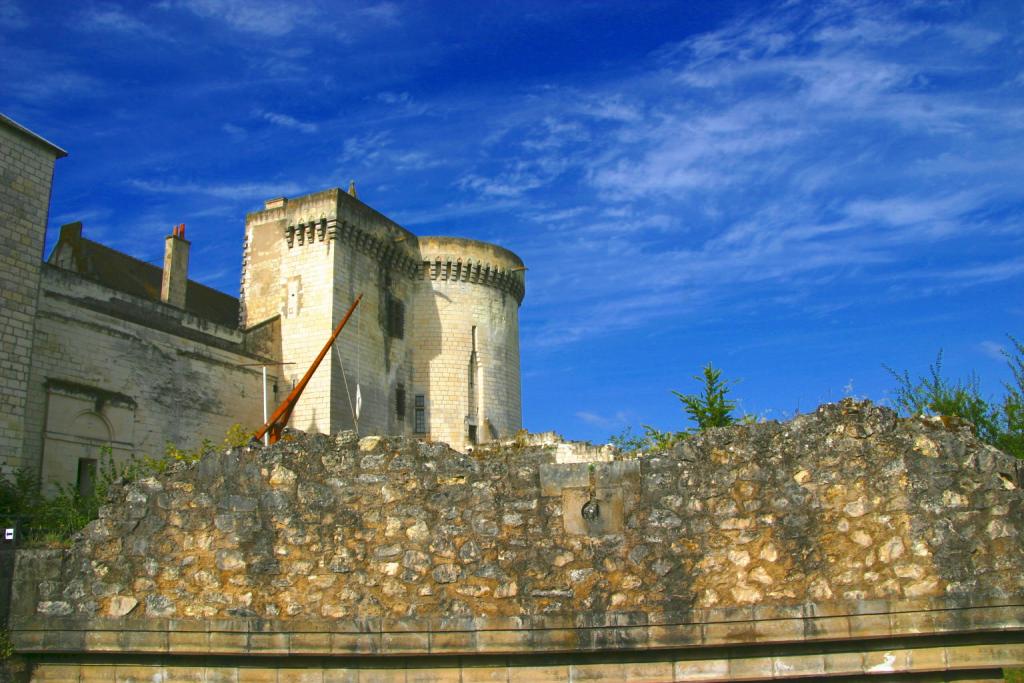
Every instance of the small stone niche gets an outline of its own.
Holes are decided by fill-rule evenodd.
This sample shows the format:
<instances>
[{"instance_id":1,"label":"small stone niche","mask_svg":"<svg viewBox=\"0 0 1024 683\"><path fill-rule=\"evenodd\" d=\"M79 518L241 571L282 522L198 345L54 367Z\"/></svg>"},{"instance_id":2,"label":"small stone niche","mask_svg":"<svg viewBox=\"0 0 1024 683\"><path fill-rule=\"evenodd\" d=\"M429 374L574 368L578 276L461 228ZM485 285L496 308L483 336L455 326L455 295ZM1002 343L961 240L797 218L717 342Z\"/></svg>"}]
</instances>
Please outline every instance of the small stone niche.
<instances>
[{"instance_id":1,"label":"small stone niche","mask_svg":"<svg viewBox=\"0 0 1024 683\"><path fill-rule=\"evenodd\" d=\"M587 488L563 489L562 496L563 523L566 533L578 535L600 535L621 533L624 525L624 515L623 494L621 488L598 488L593 493Z\"/></svg>"}]
</instances>

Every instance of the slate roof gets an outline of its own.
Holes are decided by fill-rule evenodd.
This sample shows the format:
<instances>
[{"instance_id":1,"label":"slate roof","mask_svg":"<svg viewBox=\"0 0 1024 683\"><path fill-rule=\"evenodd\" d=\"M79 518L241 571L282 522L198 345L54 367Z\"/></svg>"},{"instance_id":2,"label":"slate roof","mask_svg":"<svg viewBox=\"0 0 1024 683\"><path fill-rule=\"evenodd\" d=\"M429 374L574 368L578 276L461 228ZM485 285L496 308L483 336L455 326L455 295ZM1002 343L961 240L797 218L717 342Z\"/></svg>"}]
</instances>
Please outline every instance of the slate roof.
<instances>
[{"instance_id":1,"label":"slate roof","mask_svg":"<svg viewBox=\"0 0 1024 683\"><path fill-rule=\"evenodd\" d=\"M159 302L162 282L162 268L140 260L99 243L82 237L80 224L72 224L62 227L60 238L47 261L57 266L56 257L63 245L70 247L73 255L73 264L72 270L89 279L121 292ZM239 319L239 299L189 279L187 288L185 310L196 316L227 327L237 328Z\"/></svg>"}]
</instances>

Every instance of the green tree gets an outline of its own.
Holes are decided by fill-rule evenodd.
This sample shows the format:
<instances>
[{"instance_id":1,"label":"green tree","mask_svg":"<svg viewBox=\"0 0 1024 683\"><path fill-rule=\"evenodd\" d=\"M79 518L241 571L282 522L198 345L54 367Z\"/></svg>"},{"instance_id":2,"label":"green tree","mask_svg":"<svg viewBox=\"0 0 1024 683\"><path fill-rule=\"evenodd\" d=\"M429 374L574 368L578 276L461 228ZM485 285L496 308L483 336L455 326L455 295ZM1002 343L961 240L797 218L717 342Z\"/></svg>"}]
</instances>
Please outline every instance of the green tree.
<instances>
[{"instance_id":1,"label":"green tree","mask_svg":"<svg viewBox=\"0 0 1024 683\"><path fill-rule=\"evenodd\" d=\"M712 427L728 426L737 423L731 412L737 405L728 396L732 382L721 379L722 371L713 367L710 362L704 367L701 375L695 375L694 379L703 384L702 391L697 394L683 394L677 391L672 392L681 402L686 413L697 425L696 431L703 431Z\"/></svg>"}]
</instances>

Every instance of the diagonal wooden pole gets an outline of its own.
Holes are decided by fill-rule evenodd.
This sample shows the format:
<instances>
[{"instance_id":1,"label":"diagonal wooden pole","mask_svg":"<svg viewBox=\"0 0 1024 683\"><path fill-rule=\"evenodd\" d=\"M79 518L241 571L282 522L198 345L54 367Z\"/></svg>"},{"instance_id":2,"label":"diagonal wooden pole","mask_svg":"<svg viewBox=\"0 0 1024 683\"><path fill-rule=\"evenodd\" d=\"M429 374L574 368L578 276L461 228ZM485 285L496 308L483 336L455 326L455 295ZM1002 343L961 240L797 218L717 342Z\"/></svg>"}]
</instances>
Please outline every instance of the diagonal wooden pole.
<instances>
[{"instance_id":1,"label":"diagonal wooden pole","mask_svg":"<svg viewBox=\"0 0 1024 683\"><path fill-rule=\"evenodd\" d=\"M321 362L329 351L364 295L360 293L353 302L345 315L333 332L330 338L305 374L299 382L277 408L264 425L256 432L254 439L258 441L263 439L265 435L270 435L268 440L270 444L276 443L280 438L282 430L287 424L294 408L300 396Z\"/></svg>"}]
</instances>

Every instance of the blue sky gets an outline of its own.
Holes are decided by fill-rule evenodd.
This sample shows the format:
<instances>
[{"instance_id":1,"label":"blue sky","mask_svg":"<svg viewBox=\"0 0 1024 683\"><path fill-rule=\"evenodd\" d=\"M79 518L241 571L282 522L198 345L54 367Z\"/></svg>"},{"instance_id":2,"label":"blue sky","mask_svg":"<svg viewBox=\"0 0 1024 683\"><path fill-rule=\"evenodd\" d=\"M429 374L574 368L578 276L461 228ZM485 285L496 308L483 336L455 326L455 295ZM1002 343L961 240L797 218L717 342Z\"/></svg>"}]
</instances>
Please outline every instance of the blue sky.
<instances>
[{"instance_id":1,"label":"blue sky","mask_svg":"<svg viewBox=\"0 0 1024 683\"><path fill-rule=\"evenodd\" d=\"M924 373L940 348L950 375L977 373L986 393L996 394L1007 373L999 354L1008 334L1024 336L1024 11L1020 2L439 2L271 2L267 0L166 0L150 3L0 1L0 110L70 151L57 165L48 243L61 223L82 219L88 236L155 263L172 224L188 224L193 277L237 295L244 215L272 196L300 194L356 181L361 199L419 234L452 234L496 242L517 252L530 268L521 316L524 426L599 441L629 425L681 429L686 422L670 389L696 390L692 376L709 360L724 369L745 412L780 419L850 394L888 401L894 383L882 365Z\"/></svg>"}]
</instances>

